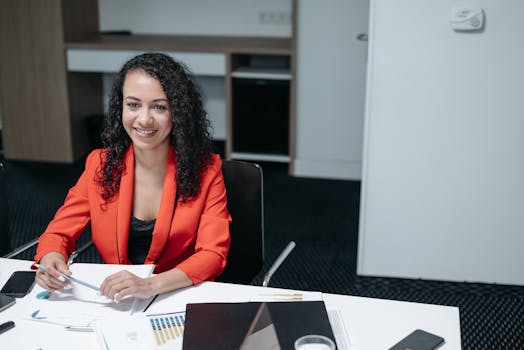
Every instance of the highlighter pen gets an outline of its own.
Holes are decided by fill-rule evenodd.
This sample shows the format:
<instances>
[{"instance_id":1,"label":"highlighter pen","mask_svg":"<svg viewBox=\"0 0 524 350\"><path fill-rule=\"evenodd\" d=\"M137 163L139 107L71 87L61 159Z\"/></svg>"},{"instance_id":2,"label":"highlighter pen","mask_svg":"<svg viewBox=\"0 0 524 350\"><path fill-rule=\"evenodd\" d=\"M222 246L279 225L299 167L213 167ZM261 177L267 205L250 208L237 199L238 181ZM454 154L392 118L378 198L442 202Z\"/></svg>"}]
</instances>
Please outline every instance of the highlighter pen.
<instances>
[{"instance_id":1,"label":"highlighter pen","mask_svg":"<svg viewBox=\"0 0 524 350\"><path fill-rule=\"evenodd\" d=\"M99 292L99 288L84 281L78 279L72 276L67 275L65 274L60 275L62 276L67 280L71 282L79 284L96 291Z\"/></svg>"}]
</instances>

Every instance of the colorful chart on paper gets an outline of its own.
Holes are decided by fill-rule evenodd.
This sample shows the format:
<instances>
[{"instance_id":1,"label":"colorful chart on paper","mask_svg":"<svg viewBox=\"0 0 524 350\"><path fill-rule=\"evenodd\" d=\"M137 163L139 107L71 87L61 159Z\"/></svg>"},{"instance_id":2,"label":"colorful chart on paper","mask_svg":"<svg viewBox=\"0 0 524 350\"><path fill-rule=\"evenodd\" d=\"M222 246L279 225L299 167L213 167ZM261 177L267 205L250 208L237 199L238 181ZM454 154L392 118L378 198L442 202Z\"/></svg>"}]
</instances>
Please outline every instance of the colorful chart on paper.
<instances>
[{"instance_id":1,"label":"colorful chart on paper","mask_svg":"<svg viewBox=\"0 0 524 350\"><path fill-rule=\"evenodd\" d=\"M181 343L184 331L185 317L185 312L180 312L178 313L174 313L151 315L147 316L150 322L151 330L152 331L156 342L159 347L169 347L169 345L174 345L174 343Z\"/></svg>"}]
</instances>

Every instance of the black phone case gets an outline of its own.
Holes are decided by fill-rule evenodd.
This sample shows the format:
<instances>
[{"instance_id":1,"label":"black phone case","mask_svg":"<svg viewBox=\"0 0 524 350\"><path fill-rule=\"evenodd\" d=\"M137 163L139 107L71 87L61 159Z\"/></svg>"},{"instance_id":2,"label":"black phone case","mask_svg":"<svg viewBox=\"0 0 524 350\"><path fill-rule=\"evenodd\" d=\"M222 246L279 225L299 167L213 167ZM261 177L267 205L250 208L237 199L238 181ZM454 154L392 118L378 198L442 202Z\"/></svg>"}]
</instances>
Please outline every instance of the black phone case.
<instances>
[{"instance_id":1,"label":"black phone case","mask_svg":"<svg viewBox=\"0 0 524 350\"><path fill-rule=\"evenodd\" d=\"M4 294L0 294L0 312L4 310L13 305L16 301L16 300L14 297L5 295Z\"/></svg>"},{"instance_id":2,"label":"black phone case","mask_svg":"<svg viewBox=\"0 0 524 350\"><path fill-rule=\"evenodd\" d=\"M441 337L423 330L417 329L404 338L388 350L433 350L437 348L444 343L444 338Z\"/></svg>"},{"instance_id":3,"label":"black phone case","mask_svg":"<svg viewBox=\"0 0 524 350\"><path fill-rule=\"evenodd\" d=\"M35 271L15 271L9 278L5 284L0 291L0 293L4 294L8 296L17 297L22 297L29 293L33 287L35 283Z\"/></svg>"}]
</instances>

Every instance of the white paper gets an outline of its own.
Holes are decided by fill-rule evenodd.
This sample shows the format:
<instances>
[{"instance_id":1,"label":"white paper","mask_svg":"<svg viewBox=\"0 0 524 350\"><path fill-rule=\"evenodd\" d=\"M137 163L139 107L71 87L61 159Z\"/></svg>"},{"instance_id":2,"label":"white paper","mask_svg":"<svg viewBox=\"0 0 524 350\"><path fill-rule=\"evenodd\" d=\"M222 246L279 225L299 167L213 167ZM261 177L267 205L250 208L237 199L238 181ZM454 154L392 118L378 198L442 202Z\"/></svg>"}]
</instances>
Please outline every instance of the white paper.
<instances>
[{"instance_id":1,"label":"white paper","mask_svg":"<svg viewBox=\"0 0 524 350\"><path fill-rule=\"evenodd\" d=\"M74 263L70 267L73 276L98 288L101 285L105 278L112 274L122 271L128 271L140 277L144 278L150 276L154 268L154 265L129 265L107 264ZM98 292L94 290L77 283L72 282L70 283L72 296L77 299L89 302L100 303L111 303L111 300L98 294Z\"/></svg>"},{"instance_id":2,"label":"white paper","mask_svg":"<svg viewBox=\"0 0 524 350\"><path fill-rule=\"evenodd\" d=\"M132 314L136 309L146 305L149 300L142 300L132 297L126 298L117 303L105 297L97 295L95 290L92 294L86 294L79 298L74 292L75 285L65 289L51 293L48 299L40 299L24 300L23 309L27 319L67 326L88 326L98 320L115 316ZM98 287L106 277L119 271L127 270L141 277L149 277L155 265L127 265L93 264L76 263L69 266L74 276Z\"/></svg>"},{"instance_id":3,"label":"white paper","mask_svg":"<svg viewBox=\"0 0 524 350\"><path fill-rule=\"evenodd\" d=\"M132 350L153 349L155 345L153 334L148 332L149 326L149 322L145 316L140 315L107 319L97 321L92 324L95 332L100 349L121 349Z\"/></svg>"},{"instance_id":4,"label":"white paper","mask_svg":"<svg viewBox=\"0 0 524 350\"><path fill-rule=\"evenodd\" d=\"M150 316L143 314L125 317L105 319L94 322L93 326L100 349L105 350L123 349L127 350L158 349L182 349L183 341L183 332L184 324L178 323L179 319L185 322L185 312L180 313L166 314ZM177 323L173 320L177 317Z\"/></svg>"}]
</instances>

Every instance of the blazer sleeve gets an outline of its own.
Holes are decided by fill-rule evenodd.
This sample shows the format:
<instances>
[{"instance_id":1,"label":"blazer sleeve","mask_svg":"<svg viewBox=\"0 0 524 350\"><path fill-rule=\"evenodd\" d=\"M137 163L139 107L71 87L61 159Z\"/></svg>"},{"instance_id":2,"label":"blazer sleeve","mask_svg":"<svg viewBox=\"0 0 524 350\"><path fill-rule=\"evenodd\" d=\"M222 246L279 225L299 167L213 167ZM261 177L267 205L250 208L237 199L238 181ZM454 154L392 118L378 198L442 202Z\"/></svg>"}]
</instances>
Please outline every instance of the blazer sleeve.
<instances>
[{"instance_id":1,"label":"blazer sleeve","mask_svg":"<svg viewBox=\"0 0 524 350\"><path fill-rule=\"evenodd\" d=\"M205 195L205 202L201 215L197 232L195 247L195 253L176 266L187 274L194 284L207 280L211 280L221 274L225 267L230 245L230 236L229 225L231 221L231 217L227 208L227 203L226 190L221 169L221 159L216 155L213 165L208 168L204 181L204 184L208 183L206 192L199 195Z\"/></svg>"},{"instance_id":2,"label":"blazer sleeve","mask_svg":"<svg viewBox=\"0 0 524 350\"><path fill-rule=\"evenodd\" d=\"M90 220L90 214L88 196L88 187L93 183L96 170L100 161L99 151L93 151L87 158L85 168L77 182L69 191L62 206L58 210L44 232L40 237L34 261L39 262L43 256L50 252L57 252L63 255L66 261L68 256L75 248L77 238L83 232Z\"/></svg>"}]
</instances>

